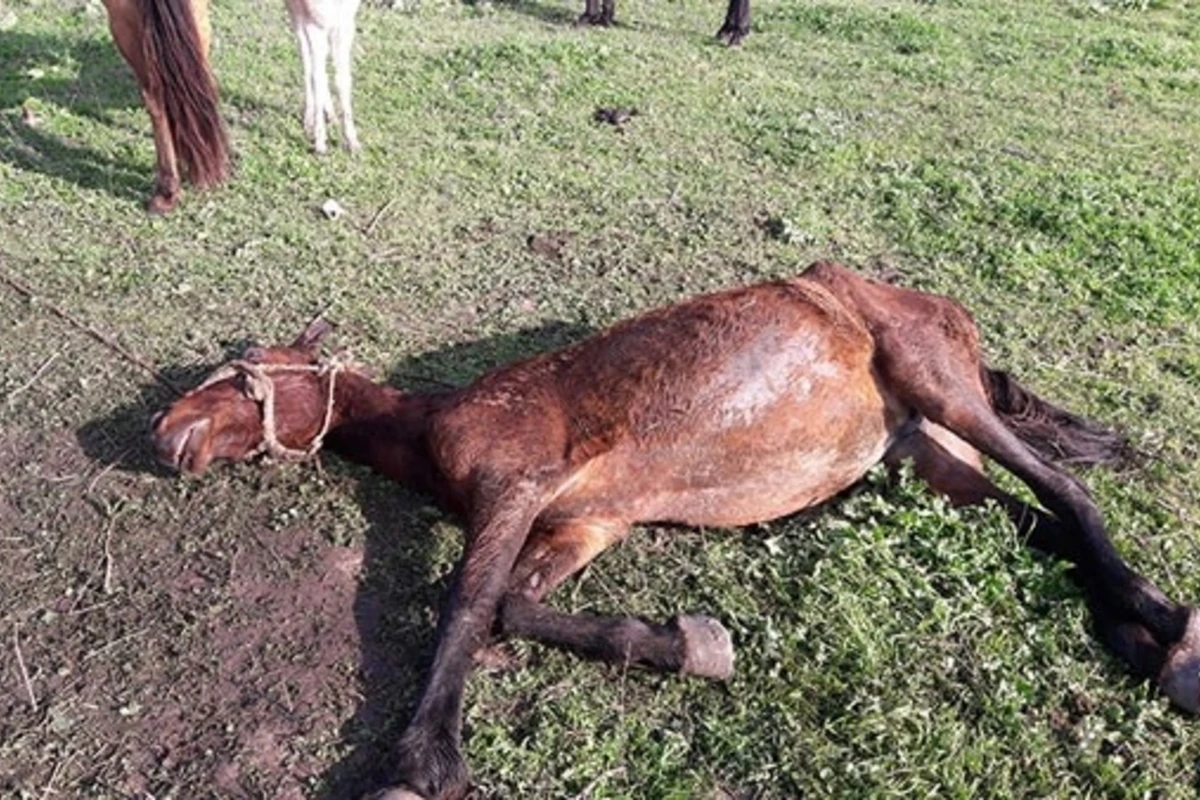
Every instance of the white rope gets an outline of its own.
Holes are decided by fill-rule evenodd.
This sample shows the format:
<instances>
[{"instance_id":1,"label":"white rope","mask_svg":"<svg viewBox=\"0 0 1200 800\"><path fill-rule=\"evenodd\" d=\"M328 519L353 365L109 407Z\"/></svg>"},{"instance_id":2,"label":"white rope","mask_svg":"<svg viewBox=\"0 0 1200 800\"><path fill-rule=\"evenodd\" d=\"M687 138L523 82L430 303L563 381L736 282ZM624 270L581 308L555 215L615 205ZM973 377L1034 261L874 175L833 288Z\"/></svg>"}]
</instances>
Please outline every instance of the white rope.
<instances>
[{"instance_id":1,"label":"white rope","mask_svg":"<svg viewBox=\"0 0 1200 800\"><path fill-rule=\"evenodd\" d=\"M319 451L332 423L336 381L338 375L352 363L347 353L340 353L317 364L260 364L242 359L231 361L219 367L197 387L187 394L195 394L216 383L241 375L245 377L247 395L261 406L262 413L262 440L246 457L251 457L264 452L279 460L303 460L311 457ZM309 373L328 378L326 404L322 425L316 435L305 448L289 448L278 440L275 412L275 387L271 375L280 373Z\"/></svg>"}]
</instances>

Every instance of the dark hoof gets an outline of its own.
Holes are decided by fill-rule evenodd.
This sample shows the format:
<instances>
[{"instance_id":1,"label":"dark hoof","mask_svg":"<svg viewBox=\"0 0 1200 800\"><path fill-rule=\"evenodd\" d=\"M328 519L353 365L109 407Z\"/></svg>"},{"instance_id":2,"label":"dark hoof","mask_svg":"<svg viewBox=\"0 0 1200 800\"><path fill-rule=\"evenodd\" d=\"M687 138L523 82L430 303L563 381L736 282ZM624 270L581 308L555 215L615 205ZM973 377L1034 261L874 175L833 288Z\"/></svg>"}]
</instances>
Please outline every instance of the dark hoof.
<instances>
[{"instance_id":1,"label":"dark hoof","mask_svg":"<svg viewBox=\"0 0 1200 800\"><path fill-rule=\"evenodd\" d=\"M738 46L749 35L749 30L735 27L723 27L718 33L716 37L718 41L730 47Z\"/></svg>"},{"instance_id":2,"label":"dark hoof","mask_svg":"<svg viewBox=\"0 0 1200 800\"><path fill-rule=\"evenodd\" d=\"M1183 636L1169 651L1166 661L1158 677L1159 686L1163 692L1174 704L1182 709L1194 714L1200 713L1200 613L1193 609L1191 613Z\"/></svg>"},{"instance_id":3,"label":"dark hoof","mask_svg":"<svg viewBox=\"0 0 1200 800\"><path fill-rule=\"evenodd\" d=\"M146 204L146 209L150 214L160 215L168 213L174 209L178 203L179 199L179 194L167 195L156 193L150 197Z\"/></svg>"},{"instance_id":4,"label":"dark hoof","mask_svg":"<svg viewBox=\"0 0 1200 800\"><path fill-rule=\"evenodd\" d=\"M393 774L396 784L387 788L381 796L387 800L459 800L467 794L469 787L469 777L458 747L458 736L441 725L419 725L408 730L401 738L397 762Z\"/></svg>"},{"instance_id":5,"label":"dark hoof","mask_svg":"<svg viewBox=\"0 0 1200 800\"><path fill-rule=\"evenodd\" d=\"M682 635L684 651L681 673L720 680L725 680L731 677L734 671L734 652L730 635L720 622L709 617L696 615L675 617L674 624Z\"/></svg>"},{"instance_id":6,"label":"dark hoof","mask_svg":"<svg viewBox=\"0 0 1200 800\"><path fill-rule=\"evenodd\" d=\"M576 20L574 24L578 27L588 26L599 27L610 27L613 23L613 17L603 14L596 14L582 13Z\"/></svg>"}]
</instances>

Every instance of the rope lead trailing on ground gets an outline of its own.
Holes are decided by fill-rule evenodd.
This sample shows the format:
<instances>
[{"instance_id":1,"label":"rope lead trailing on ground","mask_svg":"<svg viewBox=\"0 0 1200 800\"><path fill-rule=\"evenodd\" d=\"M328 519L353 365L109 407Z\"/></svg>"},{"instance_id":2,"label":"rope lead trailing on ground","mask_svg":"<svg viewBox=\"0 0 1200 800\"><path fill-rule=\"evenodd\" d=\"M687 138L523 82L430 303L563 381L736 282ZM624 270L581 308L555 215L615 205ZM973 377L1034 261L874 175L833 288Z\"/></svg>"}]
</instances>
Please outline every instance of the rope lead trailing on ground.
<instances>
[{"instance_id":1,"label":"rope lead trailing on ground","mask_svg":"<svg viewBox=\"0 0 1200 800\"><path fill-rule=\"evenodd\" d=\"M177 396L182 396L185 392L164 376L154 367L107 335L99 331L92 326L81 321L66 311L47 301L22 282L5 271L0 273L0 279L16 292L30 301L37 303L59 318L102 344L130 363L153 376L157 381L168 388Z\"/></svg>"}]
</instances>

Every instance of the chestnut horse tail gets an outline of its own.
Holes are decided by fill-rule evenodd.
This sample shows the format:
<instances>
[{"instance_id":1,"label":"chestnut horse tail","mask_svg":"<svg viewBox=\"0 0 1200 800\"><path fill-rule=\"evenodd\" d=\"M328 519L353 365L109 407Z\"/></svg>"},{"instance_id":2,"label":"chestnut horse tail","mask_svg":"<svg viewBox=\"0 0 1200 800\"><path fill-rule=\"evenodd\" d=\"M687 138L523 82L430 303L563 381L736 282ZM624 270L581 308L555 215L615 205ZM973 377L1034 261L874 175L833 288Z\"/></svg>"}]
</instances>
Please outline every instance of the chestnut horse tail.
<instances>
[{"instance_id":1,"label":"chestnut horse tail","mask_svg":"<svg viewBox=\"0 0 1200 800\"><path fill-rule=\"evenodd\" d=\"M985 366L981 368L981 376L992 406L1007 427L1045 459L1064 464L1084 466L1121 463L1134 455L1127 439L1119 433L1043 400L1021 385L1007 373L990 369Z\"/></svg>"},{"instance_id":2,"label":"chestnut horse tail","mask_svg":"<svg viewBox=\"0 0 1200 800\"><path fill-rule=\"evenodd\" d=\"M218 108L218 92L189 0L142 0L143 51L149 91L160 100L168 121L177 157L184 163L188 179L198 187L212 186L222 181L228 174L228 142Z\"/></svg>"}]
</instances>

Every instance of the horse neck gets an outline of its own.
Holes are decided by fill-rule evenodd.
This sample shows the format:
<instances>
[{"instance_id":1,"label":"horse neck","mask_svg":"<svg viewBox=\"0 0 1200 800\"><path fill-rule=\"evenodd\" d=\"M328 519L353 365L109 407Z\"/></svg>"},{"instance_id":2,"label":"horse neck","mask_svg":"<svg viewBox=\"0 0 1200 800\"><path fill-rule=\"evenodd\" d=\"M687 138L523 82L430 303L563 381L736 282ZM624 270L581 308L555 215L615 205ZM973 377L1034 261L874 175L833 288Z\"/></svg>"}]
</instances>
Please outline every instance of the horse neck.
<instances>
[{"instance_id":1,"label":"horse neck","mask_svg":"<svg viewBox=\"0 0 1200 800\"><path fill-rule=\"evenodd\" d=\"M441 499L443 479L430 454L427 439L430 415L444 402L449 393L405 393L389 387L379 385L356 373L348 372L339 377L336 391L333 421L326 439L326 447L345 458L368 466L386 477L414 490L430 494Z\"/></svg>"}]
</instances>

